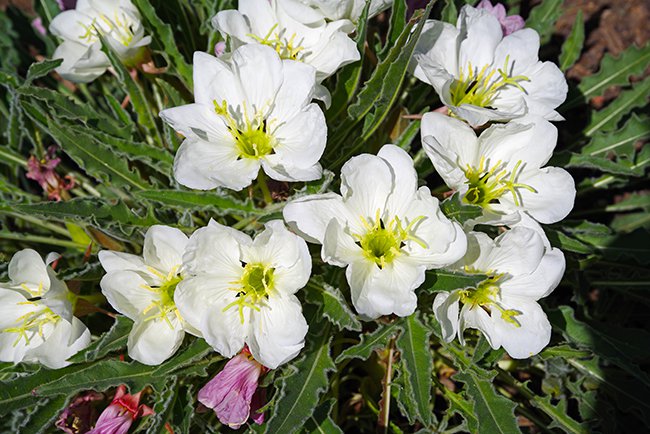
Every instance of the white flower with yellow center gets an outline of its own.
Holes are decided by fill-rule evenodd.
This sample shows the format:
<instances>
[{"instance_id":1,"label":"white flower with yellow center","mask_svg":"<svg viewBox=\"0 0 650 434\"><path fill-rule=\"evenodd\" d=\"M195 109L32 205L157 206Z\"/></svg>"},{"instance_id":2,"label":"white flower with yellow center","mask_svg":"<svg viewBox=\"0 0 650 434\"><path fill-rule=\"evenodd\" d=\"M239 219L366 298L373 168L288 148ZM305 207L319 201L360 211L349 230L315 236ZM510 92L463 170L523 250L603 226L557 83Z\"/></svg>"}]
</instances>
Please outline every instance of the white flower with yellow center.
<instances>
[{"instance_id":1,"label":"white flower with yellow center","mask_svg":"<svg viewBox=\"0 0 650 434\"><path fill-rule=\"evenodd\" d=\"M468 233L468 250L466 256L450 268L472 274L484 274L489 277L474 288L464 288L437 294L433 306L434 313L441 326L444 341L450 342L456 335L464 345L463 333L466 328L478 329L485 335L493 349L504 348L511 357L519 359L535 355L549 343L552 328L537 300L550 294L560 282L565 270L565 260L562 252L555 248L545 248L543 239L535 230L519 227L508 231L493 240L484 233L472 232Z\"/></svg>"},{"instance_id":2,"label":"white flower with yellow center","mask_svg":"<svg viewBox=\"0 0 650 434\"><path fill-rule=\"evenodd\" d=\"M101 75L111 66L109 59L101 49L100 35L126 66L135 66L146 59L147 49L152 37L145 35L139 12L130 0L79 0L76 4L76 9L64 11L55 17L50 25L50 31L64 40L57 48L53 55L54 59L62 58L64 63L55 70L63 77L74 82L89 82Z\"/></svg>"},{"instance_id":3,"label":"white flower with yellow center","mask_svg":"<svg viewBox=\"0 0 650 434\"><path fill-rule=\"evenodd\" d=\"M331 75L344 65L359 60L360 56L355 43L347 34L356 28L350 20L339 20L327 23L322 13L295 0L239 0L238 10L221 10L213 19L212 24L229 42L231 52L246 44L259 43L271 47L284 59L299 61L311 65L317 70L316 78L319 83Z\"/></svg>"},{"instance_id":4,"label":"white flower with yellow center","mask_svg":"<svg viewBox=\"0 0 650 434\"><path fill-rule=\"evenodd\" d=\"M84 324L73 315L72 296L63 282L58 280L54 272L42 259L38 253L30 249L25 249L16 253L10 261L8 271L10 282L0 284L0 361L17 363L22 362L38 362L52 369L56 369L69 365L66 360L88 345L90 341L90 333Z\"/></svg>"},{"instance_id":5,"label":"white flower with yellow center","mask_svg":"<svg viewBox=\"0 0 650 434\"><path fill-rule=\"evenodd\" d=\"M523 211L539 223L549 224L562 220L572 209L576 192L573 177L563 169L554 167L543 167L551 157L557 141L557 129L546 120L529 116L506 124L496 124L487 129L478 137L472 128L460 121L437 113L426 113L422 119L421 130L423 146L436 170L451 189L459 191L463 202L483 207L483 217L476 222L487 224L510 224L518 221Z\"/></svg>"},{"instance_id":6,"label":"white flower with yellow center","mask_svg":"<svg viewBox=\"0 0 650 434\"><path fill-rule=\"evenodd\" d=\"M549 120L563 120L555 110L566 98L568 87L563 74L556 65L550 62L542 62L538 60L539 36L533 29L521 29L505 37L498 19L486 10L465 6L461 11L456 27L450 24L433 20L427 22L416 49L415 59L417 64L414 71L416 77L434 87L442 102L456 116L467 121L471 126L479 126L491 121L505 121L529 114L541 116Z\"/></svg>"},{"instance_id":7,"label":"white flower with yellow center","mask_svg":"<svg viewBox=\"0 0 650 434\"><path fill-rule=\"evenodd\" d=\"M297 62L283 61L273 49L259 44L250 44L235 50L229 63L205 53L197 52L194 57L194 79L195 103L165 110L160 113L161 117L186 138L177 153L174 168L176 181L190 188L206 190L222 186L239 191L252 183L261 167L272 179L291 182L315 180L322 176L322 168L318 162L325 148L327 131L324 115L318 105L311 103L315 82L315 69Z\"/></svg>"},{"instance_id":8,"label":"white flower with yellow center","mask_svg":"<svg viewBox=\"0 0 650 434\"><path fill-rule=\"evenodd\" d=\"M424 281L426 270L448 265L458 260L465 253L466 241L464 233L458 224L450 222L440 211L437 198L432 197L427 187L418 188L417 174L410 156L402 149L392 145L385 145L376 156L365 154L351 158L343 167L341 173L341 195L333 193L307 196L290 202L284 209L284 219L309 241L323 244L322 257L325 262L341 267L347 266L346 275L350 287L353 304L359 313L368 319L385 315L408 316L414 312L417 302L415 291Z\"/></svg>"},{"instance_id":9,"label":"white flower with yellow center","mask_svg":"<svg viewBox=\"0 0 650 434\"><path fill-rule=\"evenodd\" d=\"M189 239L179 229L157 225L149 228L145 236L142 256L112 251L100 251L99 260L107 273L100 282L102 292L114 309L133 320L134 324L127 341L128 353L131 358L148 365L157 365L173 355L182 343L186 331L199 334L183 321L174 302L174 294L183 277L182 271L182 256Z\"/></svg>"},{"instance_id":10,"label":"white flower with yellow center","mask_svg":"<svg viewBox=\"0 0 650 434\"><path fill-rule=\"evenodd\" d=\"M201 331L204 338L214 349L225 357L232 357L247 345L254 358L268 368L273 369L295 357L304 346L304 338L308 329L300 303L294 294L307 283L311 272L311 259L305 241L288 231L281 220L275 220L265 224L265 230L253 240L245 234L212 221L205 227L197 230L191 237L184 259L188 277L180 283L175 295L176 303L182 315L194 327Z\"/></svg>"}]
</instances>

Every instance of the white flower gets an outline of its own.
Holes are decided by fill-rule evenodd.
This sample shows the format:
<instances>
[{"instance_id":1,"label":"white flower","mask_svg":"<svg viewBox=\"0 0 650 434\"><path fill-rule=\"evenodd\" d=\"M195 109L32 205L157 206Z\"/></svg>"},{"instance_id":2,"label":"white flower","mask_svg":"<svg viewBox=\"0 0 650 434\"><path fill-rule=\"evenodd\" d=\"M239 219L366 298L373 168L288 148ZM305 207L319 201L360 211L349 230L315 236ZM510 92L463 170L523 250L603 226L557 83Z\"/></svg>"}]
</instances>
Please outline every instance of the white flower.
<instances>
[{"instance_id":1,"label":"white flower","mask_svg":"<svg viewBox=\"0 0 650 434\"><path fill-rule=\"evenodd\" d=\"M519 359L535 355L549 343L551 332L551 325L537 301L550 294L559 283L565 270L564 254L558 249L546 249L543 240L536 231L520 227L508 231L493 240L483 233L469 232L467 255L451 268L472 274L485 274L490 276L474 288L457 289L447 293L439 293L434 300L433 308L435 316L440 323L444 340L450 342L457 335L463 344L463 332L467 327L481 330L494 350L502 346L511 357Z\"/></svg>"},{"instance_id":2,"label":"white flower","mask_svg":"<svg viewBox=\"0 0 650 434\"><path fill-rule=\"evenodd\" d=\"M344 65L359 60L360 56L354 41L346 35L356 28L350 20L339 20L327 23L322 13L294 0L239 0L239 10L229 10L221 11L212 19L213 26L229 41L231 51L246 44L259 43L271 47L284 59L296 60L311 65L317 70L316 78L319 83L331 75Z\"/></svg>"},{"instance_id":3,"label":"white flower","mask_svg":"<svg viewBox=\"0 0 650 434\"><path fill-rule=\"evenodd\" d=\"M554 110L565 100L568 87L563 74L554 63L538 61L539 35L532 29L521 29L505 37L498 19L486 10L465 6L461 11L456 27L450 24L432 20L428 21L416 48L416 58L415 76L434 87L442 102L457 116L465 120L472 126L479 126L487 122L508 120L523 116L528 113L541 116L549 120L560 120L564 119Z\"/></svg>"},{"instance_id":4,"label":"white flower","mask_svg":"<svg viewBox=\"0 0 650 434\"><path fill-rule=\"evenodd\" d=\"M16 253L10 261L8 271L10 282L0 284L0 361L17 363L22 361L27 362L38 362L54 370L68 365L67 359L90 344L90 333L84 324L73 316L73 308L69 299L71 295L63 282L58 280L54 272L42 259L38 253L30 249L25 249Z\"/></svg>"},{"instance_id":5,"label":"white flower","mask_svg":"<svg viewBox=\"0 0 650 434\"><path fill-rule=\"evenodd\" d=\"M376 156L365 154L351 158L343 167L341 173L341 195L333 193L307 196L290 202L284 209L284 219L309 241L322 243L322 257L325 262L342 267L347 266L346 276L350 287L353 304L359 313L368 319L394 313L406 317L415 311L417 300L414 290L425 280L425 270L445 266L457 261L466 251L466 238L460 226L449 221L440 211L437 198L432 197L427 187L417 188L417 176L411 157L402 149L392 145L385 145Z\"/></svg>"},{"instance_id":6,"label":"white flower","mask_svg":"<svg viewBox=\"0 0 650 434\"><path fill-rule=\"evenodd\" d=\"M357 23L362 13L366 3L366 0L299 0L300 2L318 10L329 20L333 20L347 19L355 23ZM369 18L373 17L387 9L393 4L393 0L371 0L368 15Z\"/></svg>"},{"instance_id":7,"label":"white flower","mask_svg":"<svg viewBox=\"0 0 650 434\"><path fill-rule=\"evenodd\" d=\"M139 12L130 0L78 0L75 9L62 12L52 20L49 31L63 39L63 43L57 47L53 55L54 59L63 58L63 64L55 70L64 78L76 82L89 82L103 74L111 65L105 53L101 51L100 34L126 66L134 66L143 61L147 55L146 47L151 41L151 36L145 36Z\"/></svg>"},{"instance_id":8,"label":"white flower","mask_svg":"<svg viewBox=\"0 0 650 434\"><path fill-rule=\"evenodd\" d=\"M212 221L205 227L197 230L191 237L184 260L188 275L179 285L175 295L176 304L184 318L202 333L206 341L217 351L225 357L233 357L247 344L255 359L270 369L274 369L295 357L303 347L308 327L302 313L300 302L294 294L307 283L311 272L311 260L305 241L288 231L280 219L266 223L264 231L253 240L245 234Z\"/></svg>"},{"instance_id":9,"label":"white flower","mask_svg":"<svg viewBox=\"0 0 650 434\"><path fill-rule=\"evenodd\" d=\"M554 167L543 167L551 156L557 140L557 129L547 121L541 118L526 117L506 124L496 124L486 129L478 138L472 128L460 121L437 113L426 113L422 120L421 132L423 145L436 170L450 188L459 191L465 202L483 207L484 215L478 222L486 224L510 224L519 220L521 212L525 212L538 222L547 224L562 220L572 209L576 192L573 177L563 169Z\"/></svg>"},{"instance_id":10,"label":"white flower","mask_svg":"<svg viewBox=\"0 0 650 434\"><path fill-rule=\"evenodd\" d=\"M156 225L149 228L145 236L142 256L106 250L99 253L99 259L106 272L100 283L103 293L114 309L133 320L134 324L127 341L128 353L131 358L148 365L157 365L172 356L182 343L186 330L198 335L195 330L187 326L182 319L174 302L174 294L179 283L183 280L182 267L182 257L189 238L178 229L160 225Z\"/></svg>"},{"instance_id":11,"label":"white flower","mask_svg":"<svg viewBox=\"0 0 650 434\"><path fill-rule=\"evenodd\" d=\"M206 190L222 186L236 190L246 188L257 176L260 166L271 178L282 181L306 181L320 178L323 170L318 162L325 148L327 131L324 115L318 105L310 103L315 83L314 69L298 62L282 61L273 49L259 44L248 44L234 51L230 64L205 53L197 52L194 56L194 81L195 103L165 110L159 115L186 138L175 157L174 174L178 182L190 188Z\"/></svg>"}]
</instances>

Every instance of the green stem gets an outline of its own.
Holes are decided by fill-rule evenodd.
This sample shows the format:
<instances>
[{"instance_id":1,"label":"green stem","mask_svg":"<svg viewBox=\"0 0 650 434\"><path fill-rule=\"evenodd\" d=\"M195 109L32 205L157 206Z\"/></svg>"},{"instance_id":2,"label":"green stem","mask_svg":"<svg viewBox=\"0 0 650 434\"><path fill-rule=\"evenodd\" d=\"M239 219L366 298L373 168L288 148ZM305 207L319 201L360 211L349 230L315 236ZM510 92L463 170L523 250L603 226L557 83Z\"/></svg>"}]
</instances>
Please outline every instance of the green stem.
<instances>
[{"instance_id":1,"label":"green stem","mask_svg":"<svg viewBox=\"0 0 650 434\"><path fill-rule=\"evenodd\" d=\"M271 204L272 204L273 200L269 189L267 183L266 176L263 171L261 168L258 177L258 185L263 195L264 200L267 206Z\"/></svg>"},{"instance_id":2,"label":"green stem","mask_svg":"<svg viewBox=\"0 0 650 434\"><path fill-rule=\"evenodd\" d=\"M63 247L68 248L80 249L84 249L88 246L72 241L64 240L48 237L43 236L29 235L18 233L0 232L0 239L15 240L19 241L28 242L40 243Z\"/></svg>"},{"instance_id":3,"label":"green stem","mask_svg":"<svg viewBox=\"0 0 650 434\"><path fill-rule=\"evenodd\" d=\"M41 220L35 217L27 215L10 212L5 213L12 217L20 219L52 231L61 235L68 237L70 236L69 232L65 229L61 227Z\"/></svg>"}]
</instances>

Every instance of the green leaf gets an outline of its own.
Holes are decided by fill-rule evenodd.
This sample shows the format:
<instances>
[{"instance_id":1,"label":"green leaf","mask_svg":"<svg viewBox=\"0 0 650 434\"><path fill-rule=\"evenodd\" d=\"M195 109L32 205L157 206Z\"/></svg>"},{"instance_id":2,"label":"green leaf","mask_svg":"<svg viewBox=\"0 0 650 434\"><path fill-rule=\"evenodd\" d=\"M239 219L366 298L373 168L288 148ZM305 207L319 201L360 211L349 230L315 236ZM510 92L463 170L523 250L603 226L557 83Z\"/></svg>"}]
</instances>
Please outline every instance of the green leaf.
<instances>
[{"instance_id":1,"label":"green leaf","mask_svg":"<svg viewBox=\"0 0 650 434\"><path fill-rule=\"evenodd\" d=\"M552 164L566 168L581 168L594 169L605 173L609 173L617 175L630 176L642 176L644 173L644 168L635 166L633 162L625 159L621 159L617 161L601 156L592 156L581 154L565 152L558 152L553 157Z\"/></svg>"},{"instance_id":2,"label":"green leaf","mask_svg":"<svg viewBox=\"0 0 650 434\"><path fill-rule=\"evenodd\" d=\"M454 379L462 382L466 384L465 394L471 399L473 407L473 412L476 416L478 420L478 427L477 434L496 434L521 433L517 425L514 411L516 404L503 396L496 393L491 381L494 376L493 372L487 379L480 377L473 369L468 369L454 375Z\"/></svg>"},{"instance_id":3,"label":"green leaf","mask_svg":"<svg viewBox=\"0 0 650 434\"><path fill-rule=\"evenodd\" d=\"M201 210L208 210L219 215L223 215L228 213L264 215L271 211L267 209L256 208L251 201L241 201L231 197L213 192L190 191L176 190L145 190L134 193L135 198L145 199L166 205L184 209Z\"/></svg>"},{"instance_id":4,"label":"green leaf","mask_svg":"<svg viewBox=\"0 0 650 434\"><path fill-rule=\"evenodd\" d=\"M313 415L305 422L304 432L312 434L316 433L329 434L343 434L343 431L336 424L333 420L330 415L334 404L334 400L329 400L315 408Z\"/></svg>"},{"instance_id":5,"label":"green leaf","mask_svg":"<svg viewBox=\"0 0 650 434\"><path fill-rule=\"evenodd\" d=\"M646 192L637 192L631 194L615 204L609 205L605 208L606 211L611 212L621 212L628 211L636 209L645 209L650 208L650 193Z\"/></svg>"},{"instance_id":6,"label":"green leaf","mask_svg":"<svg viewBox=\"0 0 650 434\"><path fill-rule=\"evenodd\" d=\"M552 405L552 399L550 396L542 397L536 396L531 401L532 405L540 409L549 416L551 417L552 421L548 428L559 428L566 433L577 434L587 434L590 432L587 424L580 423L568 415L567 400L562 398L556 405Z\"/></svg>"},{"instance_id":7,"label":"green leaf","mask_svg":"<svg viewBox=\"0 0 650 434\"><path fill-rule=\"evenodd\" d=\"M563 0L545 0L532 9L526 21L526 26L535 30L539 33L541 44L545 44L550 39L555 23L562 14L564 10L562 6Z\"/></svg>"},{"instance_id":8,"label":"green leaf","mask_svg":"<svg viewBox=\"0 0 650 434\"><path fill-rule=\"evenodd\" d=\"M454 219L462 225L467 221L482 216L483 211L480 206L463 203L462 199L459 193L455 193L450 197L443 201L440 205L442 212L450 219Z\"/></svg>"},{"instance_id":9,"label":"green leaf","mask_svg":"<svg viewBox=\"0 0 650 434\"><path fill-rule=\"evenodd\" d=\"M265 424L265 433L285 433L290 434L299 430L312 415L322 393L326 391L329 387L328 373L336 368L330 356L330 345L331 337L329 324L315 321L311 322L310 331L306 339L309 344L304 352L304 356L287 369L293 372L279 380L279 397L268 420Z\"/></svg>"},{"instance_id":10,"label":"green leaf","mask_svg":"<svg viewBox=\"0 0 650 434\"><path fill-rule=\"evenodd\" d=\"M38 434L45 433L48 429L52 427L53 423L67 404L67 398L64 396L59 396L41 403L31 412L27 415L18 428L20 433Z\"/></svg>"},{"instance_id":11,"label":"green leaf","mask_svg":"<svg viewBox=\"0 0 650 434\"><path fill-rule=\"evenodd\" d=\"M168 432L165 428L165 424L169 421L172 415L175 401L177 396L178 388L178 378L174 375L168 378L162 390L156 396L155 405L153 406L154 414L148 420L150 424L145 434L168 434Z\"/></svg>"},{"instance_id":12,"label":"green leaf","mask_svg":"<svg viewBox=\"0 0 650 434\"><path fill-rule=\"evenodd\" d=\"M584 131L585 136L590 136L599 131L609 131L616 128L620 120L633 109L647 104L648 100L648 94L650 94L650 78L647 78L642 81L633 85L632 88L624 91L613 101L606 107L594 113L590 122Z\"/></svg>"},{"instance_id":13,"label":"green leaf","mask_svg":"<svg viewBox=\"0 0 650 434\"><path fill-rule=\"evenodd\" d=\"M455 25L457 21L458 17L458 11L454 0L445 0L445 5L441 13L441 20L444 22L450 23Z\"/></svg>"},{"instance_id":14,"label":"green leaf","mask_svg":"<svg viewBox=\"0 0 650 434\"><path fill-rule=\"evenodd\" d=\"M310 280L305 288L305 301L313 304L319 308L320 313L340 330L346 329L353 331L361 331L362 325L348 305L340 290L324 282L322 276L313 276Z\"/></svg>"},{"instance_id":15,"label":"green leaf","mask_svg":"<svg viewBox=\"0 0 650 434\"><path fill-rule=\"evenodd\" d=\"M646 116L640 117L633 113L629 120L619 130L612 132L595 132L590 142L582 148L581 154L591 156L607 157L609 153L614 153L617 155L622 155L632 161L635 153L635 142L650 138L650 127L649 129L650 119Z\"/></svg>"},{"instance_id":16,"label":"green leaf","mask_svg":"<svg viewBox=\"0 0 650 434\"><path fill-rule=\"evenodd\" d=\"M568 70L579 58L583 47L585 35L584 28L584 23L582 10L578 10L571 32L568 37L562 45L561 52L559 59L559 65L561 70L564 71Z\"/></svg>"},{"instance_id":17,"label":"green leaf","mask_svg":"<svg viewBox=\"0 0 650 434\"><path fill-rule=\"evenodd\" d=\"M439 270L431 270L427 272L427 279L422 287L431 292L449 292L458 289L476 288L479 284L488 278L488 276L483 274L467 274L455 271Z\"/></svg>"},{"instance_id":18,"label":"green leaf","mask_svg":"<svg viewBox=\"0 0 650 434\"><path fill-rule=\"evenodd\" d=\"M3 145L0 149L0 162L8 165L12 167L25 167L26 165L27 159L20 154L14 151L10 148Z\"/></svg>"},{"instance_id":19,"label":"green leaf","mask_svg":"<svg viewBox=\"0 0 650 434\"><path fill-rule=\"evenodd\" d=\"M380 323L376 329L372 333L362 334L359 343L343 351L336 359L336 364L345 360L350 359L358 358L366 361L376 349L385 348L389 340L394 337L403 330L403 321L399 320L389 324L384 324Z\"/></svg>"},{"instance_id":20,"label":"green leaf","mask_svg":"<svg viewBox=\"0 0 650 434\"><path fill-rule=\"evenodd\" d=\"M109 330L103 334L87 348L69 359L70 362L75 363L94 361L103 357L112 352L124 349L127 344L128 335L133 325L133 321L124 316L119 315Z\"/></svg>"},{"instance_id":21,"label":"green leaf","mask_svg":"<svg viewBox=\"0 0 650 434\"><path fill-rule=\"evenodd\" d=\"M396 342L396 346L399 350L403 377L404 393L400 395L402 397L409 421L412 425L418 418L426 427L431 424L432 410L430 406L432 382L433 362L429 342L430 330L421 323L416 314L412 314L404 321L404 332L400 334Z\"/></svg>"},{"instance_id":22,"label":"green leaf","mask_svg":"<svg viewBox=\"0 0 650 434\"><path fill-rule=\"evenodd\" d=\"M34 80L45 76L63 63L63 59L57 59L55 60L45 60L31 64L29 67L26 78L25 85L29 84Z\"/></svg>"},{"instance_id":23,"label":"green leaf","mask_svg":"<svg viewBox=\"0 0 650 434\"><path fill-rule=\"evenodd\" d=\"M389 29L384 46L378 56L382 60L388 53L391 47L393 47L397 42L402 32L406 25L406 15L408 6L406 0L395 0L392 6L390 16L390 24Z\"/></svg>"}]
</instances>

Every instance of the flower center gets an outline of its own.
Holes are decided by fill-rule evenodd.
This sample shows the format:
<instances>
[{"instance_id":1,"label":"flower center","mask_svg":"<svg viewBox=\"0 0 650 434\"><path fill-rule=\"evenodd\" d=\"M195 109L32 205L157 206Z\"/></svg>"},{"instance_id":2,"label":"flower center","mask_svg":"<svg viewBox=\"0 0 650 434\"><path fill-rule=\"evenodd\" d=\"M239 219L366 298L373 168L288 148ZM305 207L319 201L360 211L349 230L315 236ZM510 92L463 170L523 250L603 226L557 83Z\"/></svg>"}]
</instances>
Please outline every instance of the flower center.
<instances>
[{"instance_id":1,"label":"flower center","mask_svg":"<svg viewBox=\"0 0 650 434\"><path fill-rule=\"evenodd\" d=\"M525 91L519 82L530 80L525 76L521 75L517 76L510 76L508 72L509 55L507 56L503 69L490 69L489 65L485 65L480 71L474 67L469 63L466 72L461 69L459 77L450 85L451 104L457 107L463 104L468 104L480 107L490 107L496 98L499 91L509 86L513 86L524 92Z\"/></svg>"},{"instance_id":2,"label":"flower center","mask_svg":"<svg viewBox=\"0 0 650 434\"><path fill-rule=\"evenodd\" d=\"M41 310L35 312L31 312L17 318L16 322L20 324L15 327L10 327L0 331L0 333L15 333L18 335L13 344L14 348L19 343L21 339L25 339L26 346L30 344L30 335L32 338L36 332L44 339L43 329L49 322L54 324L59 321L61 317L53 312L49 307L44 306ZM36 303L32 301L24 301L17 304L24 305L35 305Z\"/></svg>"},{"instance_id":3,"label":"flower center","mask_svg":"<svg viewBox=\"0 0 650 434\"><path fill-rule=\"evenodd\" d=\"M257 42L263 45L269 46L275 50L282 60L296 60L300 61L299 55L304 49L304 47L295 42L296 34L294 33L288 38L284 37L284 30L277 32L274 30L279 26L276 22L263 38L253 34L248 34L247 36L251 37Z\"/></svg>"},{"instance_id":4,"label":"flower center","mask_svg":"<svg viewBox=\"0 0 650 434\"><path fill-rule=\"evenodd\" d=\"M230 113L226 101L222 101L220 105L215 99L214 102L214 109L217 114L223 117L226 122L228 128L235 140L237 152L240 158L259 159L274 152L275 139L268 132L268 122L260 116L257 116L250 121L244 106L244 123L243 127Z\"/></svg>"},{"instance_id":5,"label":"flower center","mask_svg":"<svg viewBox=\"0 0 650 434\"><path fill-rule=\"evenodd\" d=\"M116 11L112 20L104 14L100 15L99 19L93 18L92 24L88 25L81 22L78 23L85 29L85 33L78 38L89 44L91 44L99 40L100 33L106 34L113 32L112 36L126 47L130 45L134 38L134 34L128 21L123 13L120 19L120 14Z\"/></svg>"},{"instance_id":6,"label":"flower center","mask_svg":"<svg viewBox=\"0 0 650 434\"><path fill-rule=\"evenodd\" d=\"M506 309L499 304L496 300L500 293L500 281L504 279L504 274L496 274L492 273L489 277L478 284L476 288L469 288L460 291L460 301L464 304L469 304L472 308L480 307L490 315L493 308L501 313L501 318L507 322L517 327L522 326L515 317L523 313L514 309Z\"/></svg>"},{"instance_id":7,"label":"flower center","mask_svg":"<svg viewBox=\"0 0 650 434\"><path fill-rule=\"evenodd\" d=\"M235 306L238 308L241 323L244 324L244 308L248 307L257 311L261 311L259 305L264 303L274 288L274 268L261 263L249 263L244 265L244 270L241 278L237 281L231 282L234 286L230 289L237 292L235 300L222 309L224 312Z\"/></svg>"},{"instance_id":8,"label":"flower center","mask_svg":"<svg viewBox=\"0 0 650 434\"><path fill-rule=\"evenodd\" d=\"M362 223L366 231L363 235L355 234L351 234L355 239L362 249L365 257L373 262L383 269L388 264L403 253L402 249L405 245L407 241L412 241L426 249L426 244L412 233L414 226L425 217L421 216L414 219L404 228L401 220L396 216L386 224L380 217L380 210L377 210L373 225L366 218L361 217Z\"/></svg>"},{"instance_id":9,"label":"flower center","mask_svg":"<svg viewBox=\"0 0 650 434\"><path fill-rule=\"evenodd\" d=\"M147 316L144 320L148 321L161 318L173 329L174 327L169 318L170 314L176 316L180 322L181 318L174 301L174 294L178 284L184 279L177 271L179 267L175 267L166 275L157 270L152 267L148 267L148 271L160 278L161 284L157 286L142 285L141 287L158 295L157 299L153 300L150 305L145 308L142 313L146 315L153 311L153 314Z\"/></svg>"},{"instance_id":10,"label":"flower center","mask_svg":"<svg viewBox=\"0 0 650 434\"><path fill-rule=\"evenodd\" d=\"M463 198L464 203L485 207L497 202L502 196L508 192L512 194L515 205L520 207L520 194L517 190L522 188L534 193L538 192L528 184L518 183L516 181L522 161L518 161L513 169L509 174L505 168L500 168L504 165L499 160L489 171L484 157L482 157L478 168L472 167L468 165L464 172L469 187Z\"/></svg>"}]
</instances>

